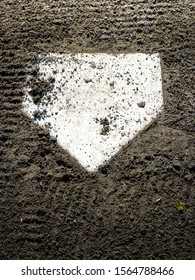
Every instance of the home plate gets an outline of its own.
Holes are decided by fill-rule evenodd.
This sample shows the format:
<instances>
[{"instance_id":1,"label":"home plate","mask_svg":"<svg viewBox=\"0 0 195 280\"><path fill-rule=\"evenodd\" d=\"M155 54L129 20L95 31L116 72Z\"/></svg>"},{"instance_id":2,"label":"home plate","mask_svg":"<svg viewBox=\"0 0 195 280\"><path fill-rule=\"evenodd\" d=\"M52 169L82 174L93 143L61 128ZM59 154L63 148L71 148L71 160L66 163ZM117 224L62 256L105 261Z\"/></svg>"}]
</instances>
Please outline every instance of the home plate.
<instances>
[{"instance_id":1,"label":"home plate","mask_svg":"<svg viewBox=\"0 0 195 280\"><path fill-rule=\"evenodd\" d=\"M81 165L89 171L96 171L98 167L110 159L140 131L154 119L157 117L163 106L163 99L161 73L160 59L159 54L140 54L142 53L112 55L104 53L94 54L81 53L83 54L54 54L40 55L29 67L29 72L26 83L24 87L25 97L23 101L23 111L39 125L48 131L52 137L56 137L59 145L66 150L79 161Z\"/></svg>"}]
</instances>

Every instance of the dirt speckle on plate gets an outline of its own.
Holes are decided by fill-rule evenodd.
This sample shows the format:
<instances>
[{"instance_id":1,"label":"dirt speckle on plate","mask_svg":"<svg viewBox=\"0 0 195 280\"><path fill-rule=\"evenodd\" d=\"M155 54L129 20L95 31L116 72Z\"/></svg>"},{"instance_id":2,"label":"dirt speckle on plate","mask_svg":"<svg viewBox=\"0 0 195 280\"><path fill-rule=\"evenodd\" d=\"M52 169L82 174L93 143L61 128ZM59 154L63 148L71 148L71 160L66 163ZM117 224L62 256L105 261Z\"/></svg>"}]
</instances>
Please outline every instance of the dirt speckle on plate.
<instances>
[{"instance_id":1,"label":"dirt speckle on plate","mask_svg":"<svg viewBox=\"0 0 195 280\"><path fill-rule=\"evenodd\" d=\"M109 121L108 118L105 117L105 118L100 119L100 124L102 127L100 134L103 135L107 135L108 134L110 129L109 125Z\"/></svg>"}]
</instances>

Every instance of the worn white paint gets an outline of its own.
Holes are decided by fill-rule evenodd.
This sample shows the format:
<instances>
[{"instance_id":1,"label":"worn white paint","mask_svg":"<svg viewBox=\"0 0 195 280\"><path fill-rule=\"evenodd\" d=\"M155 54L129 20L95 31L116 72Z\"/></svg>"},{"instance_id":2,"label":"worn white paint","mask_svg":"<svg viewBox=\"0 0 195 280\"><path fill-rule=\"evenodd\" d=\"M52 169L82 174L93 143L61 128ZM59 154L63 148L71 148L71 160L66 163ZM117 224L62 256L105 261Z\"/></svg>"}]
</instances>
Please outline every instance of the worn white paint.
<instances>
[{"instance_id":1,"label":"worn white paint","mask_svg":"<svg viewBox=\"0 0 195 280\"><path fill-rule=\"evenodd\" d=\"M31 65L31 69L38 68L39 79L43 79L53 84L53 89L46 93L39 103L34 104L31 96L30 96L32 76L29 74L28 80L25 86L25 98L23 102L23 107L26 114L36 121L35 122L49 131L51 136L56 137L58 143L80 162L80 164L89 171L96 171L98 167L107 161L121 149L130 140L156 117L157 117L163 106L163 100L160 59L159 54L127 54L111 55L103 53L97 54L65 54L64 55L54 54L42 55L38 57L36 62Z\"/></svg>"}]
</instances>

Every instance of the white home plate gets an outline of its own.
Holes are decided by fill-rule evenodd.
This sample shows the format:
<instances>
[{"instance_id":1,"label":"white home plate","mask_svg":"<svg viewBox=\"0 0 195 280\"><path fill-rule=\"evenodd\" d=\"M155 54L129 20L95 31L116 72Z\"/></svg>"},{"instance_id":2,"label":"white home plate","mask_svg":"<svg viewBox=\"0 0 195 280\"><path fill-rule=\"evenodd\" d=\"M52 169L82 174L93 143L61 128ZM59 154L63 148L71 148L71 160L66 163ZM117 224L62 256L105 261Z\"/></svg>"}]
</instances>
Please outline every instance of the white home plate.
<instances>
[{"instance_id":1,"label":"white home plate","mask_svg":"<svg viewBox=\"0 0 195 280\"><path fill-rule=\"evenodd\" d=\"M56 137L59 144L80 162L81 165L89 171L96 171L99 165L103 164L119 151L123 146L156 117L162 109L163 99L161 75L160 58L158 54L151 55L138 53L132 54L109 55L104 53L100 54L88 54L87 53L74 55L68 54L61 55L57 54L51 54L38 56L37 60L30 67L31 70L25 86L25 97L23 103L25 113L33 119L38 124L49 131L51 136Z\"/></svg>"}]
</instances>

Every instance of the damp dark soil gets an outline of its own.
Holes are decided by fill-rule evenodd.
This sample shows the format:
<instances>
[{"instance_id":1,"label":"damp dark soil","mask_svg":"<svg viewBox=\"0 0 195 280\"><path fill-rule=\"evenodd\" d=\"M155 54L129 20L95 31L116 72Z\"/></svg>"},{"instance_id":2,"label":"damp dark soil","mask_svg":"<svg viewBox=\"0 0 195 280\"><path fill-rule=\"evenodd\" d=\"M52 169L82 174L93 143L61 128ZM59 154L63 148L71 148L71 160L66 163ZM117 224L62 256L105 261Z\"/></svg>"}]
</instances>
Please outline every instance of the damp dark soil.
<instances>
[{"instance_id":1,"label":"damp dark soil","mask_svg":"<svg viewBox=\"0 0 195 280\"><path fill-rule=\"evenodd\" d=\"M1 15L0 30L0 192L0 259L195 259L195 254L195 123L194 61L195 53L195 10L194 1L144 0L65 1L37 0L0 0ZM76 160L58 146L55 139L50 138L48 133L35 125L22 111L22 103L28 70L28 66L36 60L38 55L51 52L62 53L90 52L125 53L133 52L160 53L162 65L164 101L164 110L157 119L105 165L99 168L98 172L90 173L83 169ZM36 103L42 98L41 84L33 94ZM107 133L108 124L103 124Z\"/></svg>"}]
</instances>

